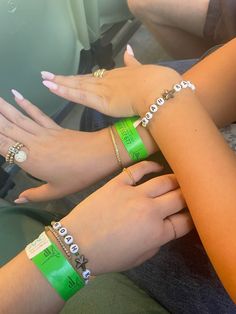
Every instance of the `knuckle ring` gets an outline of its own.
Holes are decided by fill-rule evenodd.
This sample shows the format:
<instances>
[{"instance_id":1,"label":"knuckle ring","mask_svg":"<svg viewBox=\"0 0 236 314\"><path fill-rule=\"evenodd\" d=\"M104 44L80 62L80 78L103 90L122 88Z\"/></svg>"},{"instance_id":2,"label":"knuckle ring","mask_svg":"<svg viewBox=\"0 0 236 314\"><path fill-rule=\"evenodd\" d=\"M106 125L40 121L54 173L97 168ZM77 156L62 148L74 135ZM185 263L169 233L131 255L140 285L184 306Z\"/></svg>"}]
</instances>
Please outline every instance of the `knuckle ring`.
<instances>
[{"instance_id":1,"label":"knuckle ring","mask_svg":"<svg viewBox=\"0 0 236 314\"><path fill-rule=\"evenodd\" d=\"M103 77L105 72L106 72L106 69L102 68L104 69L100 69L96 70L93 74L93 77L102 78Z\"/></svg>"},{"instance_id":2,"label":"knuckle ring","mask_svg":"<svg viewBox=\"0 0 236 314\"><path fill-rule=\"evenodd\" d=\"M8 164L14 164L15 160L16 161L20 163L23 162L27 159L27 155L25 151L21 150L22 146L23 147L25 146L21 143L17 142L17 143L9 147L8 151L6 155L5 159Z\"/></svg>"},{"instance_id":3,"label":"knuckle ring","mask_svg":"<svg viewBox=\"0 0 236 314\"><path fill-rule=\"evenodd\" d=\"M136 186L136 182L131 172L128 168L124 168L123 171L124 172L128 175L131 180L131 184L132 186Z\"/></svg>"}]
</instances>

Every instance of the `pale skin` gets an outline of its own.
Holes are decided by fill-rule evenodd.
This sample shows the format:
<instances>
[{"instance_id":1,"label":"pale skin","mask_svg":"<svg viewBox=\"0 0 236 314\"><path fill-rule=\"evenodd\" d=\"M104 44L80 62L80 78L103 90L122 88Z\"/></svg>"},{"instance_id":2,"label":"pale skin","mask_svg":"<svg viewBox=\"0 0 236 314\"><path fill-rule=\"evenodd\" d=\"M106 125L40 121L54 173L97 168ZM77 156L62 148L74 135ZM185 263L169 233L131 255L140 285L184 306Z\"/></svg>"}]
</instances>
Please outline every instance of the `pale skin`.
<instances>
[{"instance_id":1,"label":"pale skin","mask_svg":"<svg viewBox=\"0 0 236 314\"><path fill-rule=\"evenodd\" d=\"M121 271L138 265L155 254L162 245L174 239L175 235L180 238L192 229L192 223L189 213L181 211L186 205L174 175L172 174L155 178L137 186L131 186L132 183L127 173L123 172L77 206L69 215L62 219L61 223L69 229L74 238L75 242L79 244L81 251L89 260L88 266L94 276L111 271ZM58 313L65 303L43 277L35 266L26 256L24 251L0 270L1 283L0 288L1 299L0 306L0 313L23 313L27 314L40 313ZM145 161L129 167L136 182L137 182L146 174L160 171L160 166L153 162ZM51 240L56 241L51 235Z\"/></svg>"},{"instance_id":2,"label":"pale skin","mask_svg":"<svg viewBox=\"0 0 236 314\"><path fill-rule=\"evenodd\" d=\"M158 41L173 58L178 59L192 58L201 56L210 46L203 37L203 32L206 20L209 3L209 0L190 1L186 0L149 0L145 1L141 0L128 0L127 2L131 11L152 33Z\"/></svg>"},{"instance_id":3,"label":"pale skin","mask_svg":"<svg viewBox=\"0 0 236 314\"><path fill-rule=\"evenodd\" d=\"M17 139L24 144L28 154L28 160L19 166L34 176L49 183L38 188L34 188L21 193L17 202L22 203L29 201L44 201L61 197L80 190L119 169L108 129L100 130L94 134L63 129L40 111L27 100L15 98L16 102L25 110L32 119L27 118L1 99L0 111L1 115L0 134L0 154L5 156L10 145L14 144ZM215 52L197 64L182 76L186 79L194 81L197 87L196 94L216 124L221 127L233 122L236 109L234 103L236 96L234 85L235 70L234 59L235 40ZM148 131L139 126L138 130L150 154L154 153L158 148ZM64 77L56 76L52 81L73 86L80 83L82 77ZM116 139L124 166L130 165L131 161L118 136ZM74 101L82 102L82 90L79 95L73 88L69 95L63 95ZM139 65L138 61L126 52L125 57L125 64L130 67ZM96 156L93 160L94 166L99 165L94 171L87 172L91 165L90 160L87 156ZM51 90L63 96L62 91ZM95 80L90 76L84 76L90 80ZM102 145L104 150L97 150ZM53 164L48 160L54 159ZM221 78L224 71L224 79ZM37 168L33 167L37 162ZM54 155L58 156L55 161ZM87 173L86 177L82 174ZM207 68L207 77L205 74Z\"/></svg>"},{"instance_id":4,"label":"pale skin","mask_svg":"<svg viewBox=\"0 0 236 314\"><path fill-rule=\"evenodd\" d=\"M164 107L161 113L153 119L150 131L173 168L177 176L198 230L207 251L223 283L234 301L235 299L235 271L234 267L235 253L234 247L235 237L235 195L233 187L235 186L235 156L229 149L219 134L208 114L196 98L189 90L172 100L172 105ZM235 76L232 64L226 56L230 56L235 46L235 41L231 41L227 46L206 59L202 65L207 66L208 71L208 82L211 78L216 80L215 90L216 96L219 90L223 93L227 91L224 96L224 109L225 113L222 118L218 117L220 107L222 103L218 103L214 121L221 125L235 120L235 110L233 105L234 93L229 93L225 82L229 84ZM1 275L8 279L9 273L14 270L18 283L22 279L14 265L22 265L24 270L39 279L39 285L35 287L26 285L27 291L20 289L13 295L16 301L23 297L24 293L29 292L35 302L34 297L37 293L36 289L49 291L48 296L49 309L53 306L62 306L61 302L55 294L50 294L50 288L37 272L23 254L3 269ZM150 89L143 98L144 103L140 102L138 106L128 107L129 111L135 110L142 115L152 101L162 92L162 88L167 88L182 78L172 70L164 70L162 78L160 73L163 68L149 65L149 77ZM201 100L201 95L207 96L207 87L204 80L201 87L201 75L197 76L197 71L192 70L187 74L196 85L198 89L197 94ZM215 72L219 71L209 65L215 65L215 62L222 54L224 48L224 53L225 66L230 70L224 72L224 78L222 82L215 77ZM209 96L210 104L206 111L213 113L214 103ZM160 90L156 83L157 77L163 80L164 87L160 86ZM9 306L11 293L4 295L6 299L5 304ZM128 75L124 70L121 79L125 83ZM109 99L111 106L110 111L112 111L112 92L116 90L114 86ZM145 77L142 66L136 64L143 77ZM111 81L113 76L117 75L117 71L109 71ZM91 82L94 82L95 93L97 86L94 78L90 77ZM53 80L55 81L64 80L63 76ZM135 80L137 76L131 75L130 79ZM59 94L60 88L52 91ZM144 90L137 89L141 94ZM126 95L130 91L125 89ZM193 178L190 185L188 181ZM85 91L80 91L77 96ZM219 198L224 194L224 199ZM102 85L101 79L98 85ZM191 144L194 138L194 145ZM131 97L132 105L134 101ZM230 114L226 114L229 109ZM199 150L204 153L199 154ZM230 247L232 251L226 249ZM30 300L28 306L31 306Z\"/></svg>"},{"instance_id":5,"label":"pale skin","mask_svg":"<svg viewBox=\"0 0 236 314\"><path fill-rule=\"evenodd\" d=\"M200 89L197 94L198 98L192 93L186 90L168 103L174 104L164 106L152 121L149 130L158 145L173 169L177 177L198 231L208 254L221 280L232 299L236 300L236 278L234 262L236 258L235 240L236 236L235 224L236 220L235 210L236 162L235 155L228 147L214 124L220 111L223 112L222 117L217 121L219 125L236 120L235 93L233 86L235 80L234 59L234 52L236 41L232 41L201 63L199 69L207 69L207 76L197 76L197 67L190 71L184 76L192 80ZM102 112L115 116L144 115L149 107L162 92L165 88L169 88L182 79L175 71L157 66L142 66L137 64L132 67L117 69L107 72L103 79L97 79L90 76L80 77L54 77L51 91L58 95L94 108ZM205 109L200 101L206 98L211 103ZM206 216L211 218L211 224L206 220ZM213 111L213 104L216 99L216 104ZM217 66L221 62L221 66Z\"/></svg>"}]
</instances>

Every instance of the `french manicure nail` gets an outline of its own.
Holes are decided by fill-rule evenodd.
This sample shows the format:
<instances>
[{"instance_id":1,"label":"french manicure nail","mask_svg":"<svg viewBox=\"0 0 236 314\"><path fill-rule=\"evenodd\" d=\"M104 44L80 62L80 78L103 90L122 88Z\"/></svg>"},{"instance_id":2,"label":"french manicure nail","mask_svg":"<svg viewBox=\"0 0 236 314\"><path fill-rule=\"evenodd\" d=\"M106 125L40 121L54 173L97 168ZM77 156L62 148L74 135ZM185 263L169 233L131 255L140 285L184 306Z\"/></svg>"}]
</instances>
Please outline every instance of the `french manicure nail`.
<instances>
[{"instance_id":1,"label":"french manicure nail","mask_svg":"<svg viewBox=\"0 0 236 314\"><path fill-rule=\"evenodd\" d=\"M12 93L15 97L16 98L19 100L24 100L24 99L23 95L18 92L17 90L13 89L11 91Z\"/></svg>"},{"instance_id":2,"label":"french manicure nail","mask_svg":"<svg viewBox=\"0 0 236 314\"><path fill-rule=\"evenodd\" d=\"M134 56L134 53L132 48L128 43L127 45L127 49L126 49L128 54L132 56Z\"/></svg>"},{"instance_id":3,"label":"french manicure nail","mask_svg":"<svg viewBox=\"0 0 236 314\"><path fill-rule=\"evenodd\" d=\"M17 199L14 201L14 203L19 204L23 204L29 202L29 200L28 199L24 197L21 197Z\"/></svg>"},{"instance_id":4,"label":"french manicure nail","mask_svg":"<svg viewBox=\"0 0 236 314\"><path fill-rule=\"evenodd\" d=\"M49 81L45 80L41 83L43 83L43 85L52 90L57 90L58 86L56 83Z\"/></svg>"},{"instance_id":5,"label":"french manicure nail","mask_svg":"<svg viewBox=\"0 0 236 314\"><path fill-rule=\"evenodd\" d=\"M47 71L43 71L42 70L41 75L44 80L50 80L54 79L55 75L52 73Z\"/></svg>"}]
</instances>

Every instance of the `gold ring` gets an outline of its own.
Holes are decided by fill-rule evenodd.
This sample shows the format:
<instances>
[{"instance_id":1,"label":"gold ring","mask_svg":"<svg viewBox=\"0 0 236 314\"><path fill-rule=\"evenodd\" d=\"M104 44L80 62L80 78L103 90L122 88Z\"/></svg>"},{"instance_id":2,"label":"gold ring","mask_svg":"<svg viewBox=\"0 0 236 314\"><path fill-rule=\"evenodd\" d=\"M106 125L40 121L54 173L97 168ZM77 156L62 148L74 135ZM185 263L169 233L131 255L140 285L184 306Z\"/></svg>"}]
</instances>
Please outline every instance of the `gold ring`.
<instances>
[{"instance_id":1,"label":"gold ring","mask_svg":"<svg viewBox=\"0 0 236 314\"><path fill-rule=\"evenodd\" d=\"M132 182L131 181L132 185L131 183L132 186L136 186L136 181L135 181L133 176L131 172L128 168L123 168L123 172L127 173L127 174L130 178Z\"/></svg>"},{"instance_id":2,"label":"gold ring","mask_svg":"<svg viewBox=\"0 0 236 314\"><path fill-rule=\"evenodd\" d=\"M106 71L106 69L99 69L97 70L93 73L94 78L95 77L98 78L102 78L104 74Z\"/></svg>"},{"instance_id":3,"label":"gold ring","mask_svg":"<svg viewBox=\"0 0 236 314\"><path fill-rule=\"evenodd\" d=\"M174 234L174 239L172 240L176 240L177 238L177 233L174 225L170 217L167 217L166 220L168 220L172 226Z\"/></svg>"},{"instance_id":4,"label":"gold ring","mask_svg":"<svg viewBox=\"0 0 236 314\"><path fill-rule=\"evenodd\" d=\"M21 162L25 161L27 158L27 157L26 153L22 150L21 149L24 145L21 143L17 142L17 143L9 147L7 154L5 158L5 159L7 163L12 164L15 162L13 161Z\"/></svg>"}]
</instances>

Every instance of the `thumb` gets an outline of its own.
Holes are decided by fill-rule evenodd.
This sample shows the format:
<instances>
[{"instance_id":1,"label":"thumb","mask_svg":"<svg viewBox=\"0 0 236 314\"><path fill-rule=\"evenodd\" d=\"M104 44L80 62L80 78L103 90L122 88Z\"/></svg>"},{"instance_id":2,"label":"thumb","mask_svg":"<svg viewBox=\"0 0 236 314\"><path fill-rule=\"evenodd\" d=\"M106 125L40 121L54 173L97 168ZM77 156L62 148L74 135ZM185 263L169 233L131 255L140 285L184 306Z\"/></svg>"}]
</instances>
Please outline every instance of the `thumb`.
<instances>
[{"instance_id":1,"label":"thumb","mask_svg":"<svg viewBox=\"0 0 236 314\"><path fill-rule=\"evenodd\" d=\"M142 64L134 57L134 53L132 47L129 45L127 45L127 48L124 54L124 64L127 66L136 66Z\"/></svg>"},{"instance_id":2,"label":"thumb","mask_svg":"<svg viewBox=\"0 0 236 314\"><path fill-rule=\"evenodd\" d=\"M59 198L61 197L60 189L58 188L56 188L50 184L47 183L35 188L31 188L22 192L19 196L14 202L17 204L23 204L29 202L39 202L46 201Z\"/></svg>"}]
</instances>

